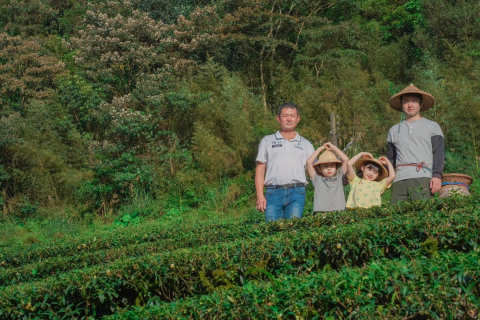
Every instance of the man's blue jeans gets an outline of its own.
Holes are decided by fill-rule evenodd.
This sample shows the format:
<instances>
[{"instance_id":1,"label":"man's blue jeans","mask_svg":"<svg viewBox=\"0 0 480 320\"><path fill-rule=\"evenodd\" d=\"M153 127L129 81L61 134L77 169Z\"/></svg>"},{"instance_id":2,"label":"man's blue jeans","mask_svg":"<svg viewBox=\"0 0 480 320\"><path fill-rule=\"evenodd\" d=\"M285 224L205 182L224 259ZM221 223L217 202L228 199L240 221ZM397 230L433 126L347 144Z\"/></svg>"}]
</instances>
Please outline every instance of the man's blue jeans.
<instances>
[{"instance_id":1,"label":"man's blue jeans","mask_svg":"<svg viewBox=\"0 0 480 320\"><path fill-rule=\"evenodd\" d=\"M302 216L305 203L305 187L299 186L301 187L281 188L266 188L265 195L267 203L265 214L267 222L280 219L301 218Z\"/></svg>"}]
</instances>

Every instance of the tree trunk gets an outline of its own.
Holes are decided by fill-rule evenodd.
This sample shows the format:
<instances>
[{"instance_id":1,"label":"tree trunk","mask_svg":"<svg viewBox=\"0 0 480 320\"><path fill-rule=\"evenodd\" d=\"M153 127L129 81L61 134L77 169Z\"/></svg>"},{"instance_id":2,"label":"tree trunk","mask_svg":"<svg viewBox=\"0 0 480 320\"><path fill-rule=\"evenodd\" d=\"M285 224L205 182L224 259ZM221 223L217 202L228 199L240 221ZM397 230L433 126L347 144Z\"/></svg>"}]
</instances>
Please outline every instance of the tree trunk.
<instances>
[{"instance_id":1,"label":"tree trunk","mask_svg":"<svg viewBox=\"0 0 480 320\"><path fill-rule=\"evenodd\" d=\"M335 112L332 111L330 114L330 142L336 146L338 146L338 142L336 130L336 117Z\"/></svg>"}]
</instances>

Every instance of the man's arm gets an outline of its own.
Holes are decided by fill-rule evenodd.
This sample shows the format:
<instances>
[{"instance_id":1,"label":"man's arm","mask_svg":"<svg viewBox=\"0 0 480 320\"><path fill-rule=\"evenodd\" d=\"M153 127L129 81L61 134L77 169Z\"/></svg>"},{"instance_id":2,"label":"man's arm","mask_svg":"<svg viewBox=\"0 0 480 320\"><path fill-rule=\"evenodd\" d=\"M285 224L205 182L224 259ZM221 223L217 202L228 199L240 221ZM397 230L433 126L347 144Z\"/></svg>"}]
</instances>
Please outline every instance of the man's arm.
<instances>
[{"instance_id":1,"label":"man's arm","mask_svg":"<svg viewBox=\"0 0 480 320\"><path fill-rule=\"evenodd\" d=\"M435 193L439 191L441 187L441 181L443 174L445 158L445 152L444 139L442 135L436 135L431 137L432 148L433 156L432 175L432 179L430 183L430 188L432 193Z\"/></svg>"},{"instance_id":2,"label":"man's arm","mask_svg":"<svg viewBox=\"0 0 480 320\"><path fill-rule=\"evenodd\" d=\"M396 167L397 151L394 143L395 139L395 131L398 133L398 130L393 129L397 127L395 126L391 128L390 129L387 135L387 149L386 156L391 163L394 168Z\"/></svg>"},{"instance_id":3,"label":"man's arm","mask_svg":"<svg viewBox=\"0 0 480 320\"><path fill-rule=\"evenodd\" d=\"M257 198L256 203L256 207L258 211L264 212L266 208L267 203L266 199L264 195L264 187L265 175L266 167L265 163L259 162L257 161L256 169L255 174L255 185Z\"/></svg>"},{"instance_id":4,"label":"man's arm","mask_svg":"<svg viewBox=\"0 0 480 320\"><path fill-rule=\"evenodd\" d=\"M395 169L396 163L397 154L395 146L392 142L387 142L387 150L386 155L387 159L391 162L392 165Z\"/></svg>"},{"instance_id":5,"label":"man's arm","mask_svg":"<svg viewBox=\"0 0 480 320\"><path fill-rule=\"evenodd\" d=\"M431 137L432 148L433 154L433 158L432 173L433 177L436 177L441 179L443 175L444 165L445 159L444 140L443 136L438 135Z\"/></svg>"}]
</instances>

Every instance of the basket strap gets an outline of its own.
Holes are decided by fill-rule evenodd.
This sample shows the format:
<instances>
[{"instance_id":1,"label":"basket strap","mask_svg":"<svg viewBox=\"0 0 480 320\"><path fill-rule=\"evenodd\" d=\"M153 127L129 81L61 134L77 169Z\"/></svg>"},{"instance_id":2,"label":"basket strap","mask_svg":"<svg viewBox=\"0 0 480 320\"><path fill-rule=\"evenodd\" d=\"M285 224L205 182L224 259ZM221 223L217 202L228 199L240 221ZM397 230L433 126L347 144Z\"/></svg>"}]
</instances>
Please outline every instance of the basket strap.
<instances>
[{"instance_id":1,"label":"basket strap","mask_svg":"<svg viewBox=\"0 0 480 320\"><path fill-rule=\"evenodd\" d=\"M451 185L456 185L463 186L467 188L469 191L469 185L465 184L466 183L456 182L442 182L442 186Z\"/></svg>"}]
</instances>

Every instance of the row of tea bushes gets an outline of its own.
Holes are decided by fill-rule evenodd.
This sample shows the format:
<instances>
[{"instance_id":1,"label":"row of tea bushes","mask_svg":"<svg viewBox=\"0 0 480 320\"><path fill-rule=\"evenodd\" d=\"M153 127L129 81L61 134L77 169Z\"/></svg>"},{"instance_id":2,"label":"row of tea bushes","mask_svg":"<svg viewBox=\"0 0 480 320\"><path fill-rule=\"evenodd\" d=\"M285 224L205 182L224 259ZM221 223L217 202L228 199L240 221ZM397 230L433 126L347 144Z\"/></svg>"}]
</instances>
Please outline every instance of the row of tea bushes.
<instances>
[{"instance_id":1,"label":"row of tea bushes","mask_svg":"<svg viewBox=\"0 0 480 320\"><path fill-rule=\"evenodd\" d=\"M336 319L340 318L359 319L477 319L480 309L480 255L478 251L468 253L440 252L432 258L422 257L412 260L385 260L375 261L363 268L345 268L337 272L331 271L311 274L306 276L281 276L269 282L248 282L244 286L223 290L219 290L209 295L198 296L170 303L156 303L153 299L151 307L137 308L108 317L109 320L164 319L321 319Z\"/></svg>"},{"instance_id":2,"label":"row of tea bushes","mask_svg":"<svg viewBox=\"0 0 480 320\"><path fill-rule=\"evenodd\" d=\"M286 231L310 232L319 228L327 228L333 225L345 225L360 222L369 218L378 218L399 215L415 214L424 210L427 203L413 203L400 209L394 206L394 210L385 208L382 210L378 208L367 210L346 211L306 217L307 218L272 223L216 225L206 229L201 228L197 231L177 232L170 230L171 238L159 238L156 242L150 238L146 241L108 249L98 250L82 250L75 255L69 256L55 256L25 265L0 269L0 286L10 285L22 282L36 280L74 269L112 262L121 257L139 257L144 255L164 252L182 248L188 248L243 239L252 239L271 235ZM438 203L430 204L429 209L433 207L437 210L448 210L451 203Z\"/></svg>"},{"instance_id":3,"label":"row of tea bushes","mask_svg":"<svg viewBox=\"0 0 480 320\"><path fill-rule=\"evenodd\" d=\"M124 227L118 227L112 230L107 230L93 234L85 234L80 237L55 243L24 246L17 246L6 248L0 252L0 270L11 267L15 267L58 256L72 256L82 252L89 252L122 247L127 245L148 242L156 242L160 240L171 239L182 234L192 234L218 230L228 230L233 226L244 225L253 225L263 221L262 217L254 210L250 210L242 218L228 219L220 221L206 221L200 222L194 225L168 225L162 220Z\"/></svg>"},{"instance_id":4,"label":"row of tea bushes","mask_svg":"<svg viewBox=\"0 0 480 320\"><path fill-rule=\"evenodd\" d=\"M168 228L160 223L148 224L126 228L121 232L101 234L93 238L78 239L55 245L35 247L13 248L8 251L0 253L0 285L6 285L9 278L12 282L25 281L61 271L67 271L73 266L79 264L86 265L99 263L103 258L111 262L122 252L121 248L127 246L131 248L144 243L153 243L144 247L151 247L158 246L158 252L165 250L172 250L185 247L192 247L236 240L242 238L254 238L269 235L280 231L294 229L298 230L333 225L339 225L357 222L367 218L383 217L393 215L399 215L427 210L451 210L476 206L474 198L451 198L444 201L437 200L413 202L395 206L361 209L345 211L316 216L309 216L302 219L269 223L258 223L259 213L250 212L242 219L234 223L229 221L217 224L205 223L190 227L184 227ZM65 261L61 263L56 257L65 257L71 256L71 262ZM28 265L19 270L16 268L24 265ZM39 266L35 263L42 260ZM83 255L85 259L77 257Z\"/></svg>"},{"instance_id":5,"label":"row of tea bushes","mask_svg":"<svg viewBox=\"0 0 480 320\"><path fill-rule=\"evenodd\" d=\"M292 231L261 239L239 241L210 247L202 247L195 249L183 249L168 253L118 261L109 265L72 271L55 278L0 289L0 318L45 317L65 317L110 314L119 308L144 303L154 296L167 301L198 294L210 293L216 289L242 285L246 280L271 278L281 274L304 274L325 269L326 265L336 269L342 266L358 266L382 257L392 258L422 254L435 254L438 249L453 249L459 251L468 251L476 248L480 240L480 226L479 211L469 208L452 213L447 211L423 212L413 215L400 216L396 215L381 219L373 219L347 226L331 226L329 231L324 229L307 233Z\"/></svg>"}]
</instances>

